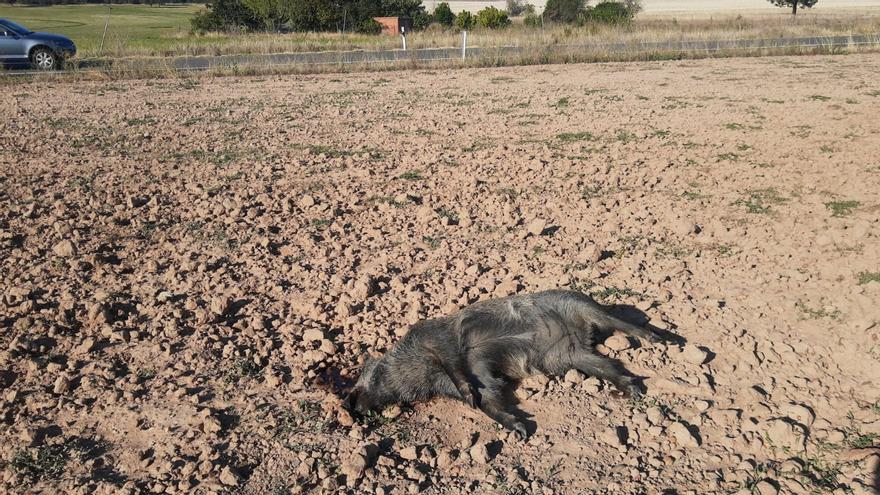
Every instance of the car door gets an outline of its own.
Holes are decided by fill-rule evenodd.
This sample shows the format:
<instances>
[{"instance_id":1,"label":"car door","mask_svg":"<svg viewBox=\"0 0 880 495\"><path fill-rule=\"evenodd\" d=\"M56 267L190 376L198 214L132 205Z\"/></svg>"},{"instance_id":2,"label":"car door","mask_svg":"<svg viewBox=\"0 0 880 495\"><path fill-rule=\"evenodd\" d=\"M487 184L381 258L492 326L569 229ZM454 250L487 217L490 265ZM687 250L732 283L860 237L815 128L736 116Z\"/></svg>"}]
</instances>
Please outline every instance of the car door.
<instances>
[{"instance_id":1,"label":"car door","mask_svg":"<svg viewBox=\"0 0 880 495\"><path fill-rule=\"evenodd\" d=\"M9 28L1 23L0 24L0 61L5 62L9 62L18 57L21 52L21 45L22 43L19 36Z\"/></svg>"},{"instance_id":2,"label":"car door","mask_svg":"<svg viewBox=\"0 0 880 495\"><path fill-rule=\"evenodd\" d=\"M20 62L27 59L26 41L23 36L13 29L0 21L0 61L5 63L16 62Z\"/></svg>"}]
</instances>

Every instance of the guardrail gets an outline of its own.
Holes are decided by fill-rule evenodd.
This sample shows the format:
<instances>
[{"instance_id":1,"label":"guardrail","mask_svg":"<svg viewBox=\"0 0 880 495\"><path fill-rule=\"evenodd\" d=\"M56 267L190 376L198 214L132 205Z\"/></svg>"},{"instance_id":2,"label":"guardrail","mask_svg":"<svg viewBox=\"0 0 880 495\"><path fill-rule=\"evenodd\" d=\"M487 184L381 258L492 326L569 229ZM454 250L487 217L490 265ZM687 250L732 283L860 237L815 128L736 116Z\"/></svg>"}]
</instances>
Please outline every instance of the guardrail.
<instances>
[{"instance_id":1,"label":"guardrail","mask_svg":"<svg viewBox=\"0 0 880 495\"><path fill-rule=\"evenodd\" d=\"M460 47L431 48L408 50L394 50L317 52L259 55L231 55L204 57L181 57L173 60L171 67L180 70L202 70L240 65L262 64L277 65L340 65L369 63L414 61L425 62L469 58L479 58L485 55L515 56L538 48L559 54L572 55L581 52L635 53L665 51L696 52L714 52L741 49L822 48L841 48L855 46L880 45L880 36L860 35L855 36L811 37L796 38L693 41L638 43L578 44L535 46L467 47L466 52Z\"/></svg>"},{"instance_id":2,"label":"guardrail","mask_svg":"<svg viewBox=\"0 0 880 495\"><path fill-rule=\"evenodd\" d=\"M476 59L486 56L510 57L538 50L555 55L575 56L579 54L600 52L610 54L648 54L656 52L708 53L739 50L803 48L842 48L872 46L880 46L880 35L854 35L846 36L752 39L618 43L591 43L517 46L470 47L466 46L416 49L366 50L207 56L189 56L170 58L147 58L126 60L129 64L141 62L148 68L155 65L157 69L171 69L177 71L197 71L254 65L284 67L412 62L425 62ZM112 65L113 60L80 60L76 70L100 70ZM6 73L12 75L25 75L39 73L34 71L13 71Z\"/></svg>"}]
</instances>

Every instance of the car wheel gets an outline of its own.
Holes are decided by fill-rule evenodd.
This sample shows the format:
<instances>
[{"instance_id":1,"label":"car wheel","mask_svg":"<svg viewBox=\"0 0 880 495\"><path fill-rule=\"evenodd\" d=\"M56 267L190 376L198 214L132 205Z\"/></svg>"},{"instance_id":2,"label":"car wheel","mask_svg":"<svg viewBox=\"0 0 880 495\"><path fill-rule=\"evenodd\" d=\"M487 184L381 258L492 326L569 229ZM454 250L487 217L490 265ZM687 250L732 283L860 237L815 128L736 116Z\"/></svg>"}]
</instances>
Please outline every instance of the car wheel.
<instances>
[{"instance_id":1,"label":"car wheel","mask_svg":"<svg viewBox=\"0 0 880 495\"><path fill-rule=\"evenodd\" d=\"M40 70L53 70L59 67L59 60L56 54L50 49L41 47L34 50L31 55L31 61L34 68Z\"/></svg>"}]
</instances>

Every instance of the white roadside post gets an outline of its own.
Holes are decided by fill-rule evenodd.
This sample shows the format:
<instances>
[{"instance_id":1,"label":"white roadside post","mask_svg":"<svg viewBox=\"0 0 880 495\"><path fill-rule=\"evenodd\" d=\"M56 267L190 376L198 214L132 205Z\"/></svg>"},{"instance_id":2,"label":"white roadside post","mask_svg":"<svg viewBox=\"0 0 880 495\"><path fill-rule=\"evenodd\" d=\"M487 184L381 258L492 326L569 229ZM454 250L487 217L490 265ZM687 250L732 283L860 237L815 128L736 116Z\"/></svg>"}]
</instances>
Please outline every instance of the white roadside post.
<instances>
[{"instance_id":1,"label":"white roadside post","mask_svg":"<svg viewBox=\"0 0 880 495\"><path fill-rule=\"evenodd\" d=\"M112 6L108 1L108 6L106 18L102 36L99 50L103 55L103 49L106 36L109 24L110 15Z\"/></svg>"},{"instance_id":2,"label":"white roadside post","mask_svg":"<svg viewBox=\"0 0 880 495\"><path fill-rule=\"evenodd\" d=\"M401 34L403 46L403 50L406 51L407 49L407 42L405 28L404 26L401 26Z\"/></svg>"},{"instance_id":3,"label":"white roadside post","mask_svg":"<svg viewBox=\"0 0 880 495\"><path fill-rule=\"evenodd\" d=\"M462 33L463 38L462 45L461 57L463 61L466 60L467 40L468 34L467 30L463 30Z\"/></svg>"}]
</instances>

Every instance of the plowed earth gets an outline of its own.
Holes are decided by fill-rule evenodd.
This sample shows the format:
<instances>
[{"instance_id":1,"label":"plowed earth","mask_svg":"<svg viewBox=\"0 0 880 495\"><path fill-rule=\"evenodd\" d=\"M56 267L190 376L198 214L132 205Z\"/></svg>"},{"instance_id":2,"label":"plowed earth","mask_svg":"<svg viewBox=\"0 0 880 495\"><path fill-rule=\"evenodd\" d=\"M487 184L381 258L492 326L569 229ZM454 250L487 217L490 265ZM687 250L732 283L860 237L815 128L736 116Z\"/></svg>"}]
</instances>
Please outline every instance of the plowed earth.
<instances>
[{"instance_id":1,"label":"plowed earth","mask_svg":"<svg viewBox=\"0 0 880 495\"><path fill-rule=\"evenodd\" d=\"M878 482L880 418L880 229L880 55L859 55L554 66L308 76L23 84L4 87L0 107L0 443L3 492L136 493L292 493L342 490L352 493L845 493L869 493ZM648 396L638 401L614 398L609 384L576 374L524 381L516 392L533 434L519 443L478 412L442 399L356 420L339 408L338 393L356 377L360 360L389 348L416 320L447 313L484 298L570 286L686 340L686 344L646 344L614 336L599 348L645 378Z\"/></svg>"}]
</instances>

